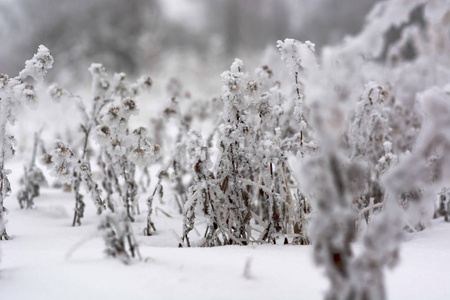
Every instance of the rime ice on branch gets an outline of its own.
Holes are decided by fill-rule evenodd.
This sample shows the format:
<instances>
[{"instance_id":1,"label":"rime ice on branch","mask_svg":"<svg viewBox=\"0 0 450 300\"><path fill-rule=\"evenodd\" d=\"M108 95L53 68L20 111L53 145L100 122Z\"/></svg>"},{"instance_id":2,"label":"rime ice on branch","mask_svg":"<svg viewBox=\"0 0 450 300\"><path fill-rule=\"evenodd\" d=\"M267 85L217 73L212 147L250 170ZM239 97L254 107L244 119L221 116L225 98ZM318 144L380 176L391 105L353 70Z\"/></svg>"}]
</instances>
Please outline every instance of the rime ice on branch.
<instances>
[{"instance_id":1,"label":"rime ice on branch","mask_svg":"<svg viewBox=\"0 0 450 300\"><path fill-rule=\"evenodd\" d=\"M6 210L4 206L4 200L11 192L10 186L7 175L11 172L5 168L6 160L10 158L14 155L14 149L13 145L14 137L8 134L7 129L7 125L14 125L17 115L24 104L31 105L36 101L37 96L33 84L27 82L29 76L37 81L41 81L52 66L53 62L53 58L50 52L45 46L40 45L37 52L31 60L26 61L24 69L20 72L19 76L12 78L5 74L0 74L0 234L0 239L8 239L5 224L5 216Z\"/></svg>"}]
</instances>

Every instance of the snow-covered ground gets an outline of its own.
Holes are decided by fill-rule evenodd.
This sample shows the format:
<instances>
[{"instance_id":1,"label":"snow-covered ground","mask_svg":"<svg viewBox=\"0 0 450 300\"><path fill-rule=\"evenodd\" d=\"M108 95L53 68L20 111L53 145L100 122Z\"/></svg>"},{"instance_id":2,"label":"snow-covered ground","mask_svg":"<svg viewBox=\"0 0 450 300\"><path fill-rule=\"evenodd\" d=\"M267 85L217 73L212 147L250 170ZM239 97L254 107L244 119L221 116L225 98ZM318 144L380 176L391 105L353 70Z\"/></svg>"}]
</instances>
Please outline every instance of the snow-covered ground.
<instances>
[{"instance_id":1,"label":"snow-covered ground","mask_svg":"<svg viewBox=\"0 0 450 300\"><path fill-rule=\"evenodd\" d=\"M163 208L174 218L168 217L159 211L154 220L158 230L156 235L149 237L143 235L146 218L145 208L133 226L143 259L126 266L119 261L105 258L103 240L95 234L99 218L95 214L93 204L87 201L87 211L81 227L71 227L72 218L73 194L47 188L36 201L36 208L32 210L21 210L12 195L7 202L9 210L7 229L14 239L1 242L0 288L2 300L30 299L37 300L108 299L323 299L328 284L323 272L314 265L311 246L274 245L229 246L210 248L178 248L178 241L173 231L180 237L182 219L170 205ZM388 299L450 299L450 289L447 272L450 265L450 225L439 219L432 222L431 227L424 231L407 235L407 240L402 246L400 264L393 270L386 273ZM243 276L247 264L250 276Z\"/></svg>"}]
</instances>

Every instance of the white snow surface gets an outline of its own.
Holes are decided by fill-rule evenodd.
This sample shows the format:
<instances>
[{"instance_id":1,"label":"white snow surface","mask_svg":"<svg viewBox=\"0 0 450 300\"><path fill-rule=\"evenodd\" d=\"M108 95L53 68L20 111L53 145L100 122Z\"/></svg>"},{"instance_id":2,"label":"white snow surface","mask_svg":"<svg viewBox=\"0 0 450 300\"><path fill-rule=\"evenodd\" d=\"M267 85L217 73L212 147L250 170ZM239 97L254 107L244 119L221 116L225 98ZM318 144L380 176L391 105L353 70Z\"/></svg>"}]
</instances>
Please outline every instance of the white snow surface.
<instances>
[{"instance_id":1,"label":"white snow surface","mask_svg":"<svg viewBox=\"0 0 450 300\"><path fill-rule=\"evenodd\" d=\"M86 198L86 213L81 226L71 227L74 195L46 187L36 201L36 208L31 210L21 210L13 194L5 203L9 210L7 228L12 240L0 242L1 259L0 268L0 288L2 300L31 299L35 300L110 299L320 299L324 297L328 284L322 270L314 265L311 246L274 245L227 246L211 248L178 248L178 241L173 232L181 237L182 217L170 203L160 207L173 217L168 217L156 209L154 220L158 230L154 236L143 236L146 219L145 202L141 202L141 212L133 226L143 259L134 261L131 265L124 265L120 261L105 257L103 240L94 234L100 219L95 213L95 205ZM433 221L425 231L409 234L401 249L399 266L386 272L388 299L422 300L427 299L450 299L450 290L447 271L450 266L450 225L441 218ZM249 260L250 279L244 276L244 269ZM358 242L353 246L357 252L361 247ZM195 240L195 229L192 236Z\"/></svg>"}]
</instances>

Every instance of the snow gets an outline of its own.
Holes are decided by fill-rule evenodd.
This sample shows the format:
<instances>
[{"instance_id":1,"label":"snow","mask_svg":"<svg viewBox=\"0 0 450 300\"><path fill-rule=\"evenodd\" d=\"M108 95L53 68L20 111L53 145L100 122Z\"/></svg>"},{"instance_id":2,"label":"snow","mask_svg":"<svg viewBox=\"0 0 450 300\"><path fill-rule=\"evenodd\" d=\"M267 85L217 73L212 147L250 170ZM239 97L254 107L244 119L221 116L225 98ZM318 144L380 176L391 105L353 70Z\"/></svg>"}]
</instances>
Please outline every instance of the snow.
<instances>
[{"instance_id":1,"label":"snow","mask_svg":"<svg viewBox=\"0 0 450 300\"><path fill-rule=\"evenodd\" d=\"M157 210L153 220L158 230L154 236L146 237L143 233L146 224L145 211L140 214L133 226L143 259L126 266L117 260L106 258L102 239L98 235L93 237L99 221L94 207L89 201L82 226L70 227L74 202L74 194L44 187L40 197L36 199L36 208L32 210L21 210L13 194L6 203L9 211L7 228L14 239L1 243L0 286L2 300L23 299L43 300L100 299L273 299L323 299L328 283L322 271L313 264L312 246L274 245L227 246L208 248L178 248L178 240L174 237L173 231L181 237L182 216L165 204L163 209L174 218L169 218ZM392 271L386 272L387 292L389 299L443 299L450 299L447 271L450 264L450 226L441 219L433 220L432 225L424 231L406 235L408 239L403 245L400 254L401 260L399 266ZM244 277L244 270L248 260L250 279ZM363 247L357 242L354 246L357 252Z\"/></svg>"},{"instance_id":2,"label":"snow","mask_svg":"<svg viewBox=\"0 0 450 300\"><path fill-rule=\"evenodd\" d=\"M400 254L401 260L400 265L392 272L386 272L387 290L390 299L450 299L450 289L448 286L448 280L447 271L450 266L449 260L450 250L450 229L449 224L444 222L442 218L441 219L433 221L432 226L424 231L411 234L408 236L409 240L404 244Z\"/></svg>"},{"instance_id":3,"label":"snow","mask_svg":"<svg viewBox=\"0 0 450 300\"><path fill-rule=\"evenodd\" d=\"M208 248L177 248L178 242L173 236L171 230L180 231L182 223L181 215L174 221L161 214L155 217L156 226L167 229L157 232L157 236L145 237L142 233L146 215L141 215L134 227L144 261L127 266L115 260L105 258L102 252L104 242L99 238L93 238L84 243L67 258L70 249L96 230L96 212L88 210L82 226L78 227L70 227L71 221L70 211L73 204L73 195L44 189L35 210L21 210L11 202L8 227L14 239L2 244L2 258L0 288L2 292L2 299L93 299L122 299L127 296L136 299L230 299L272 299L280 297L284 299L294 299L301 293L307 293L313 299L320 299L325 281L314 267L311 258L311 247L299 247L279 245L256 245L245 247L236 246ZM248 258L251 258L250 279L243 278L244 267Z\"/></svg>"}]
</instances>

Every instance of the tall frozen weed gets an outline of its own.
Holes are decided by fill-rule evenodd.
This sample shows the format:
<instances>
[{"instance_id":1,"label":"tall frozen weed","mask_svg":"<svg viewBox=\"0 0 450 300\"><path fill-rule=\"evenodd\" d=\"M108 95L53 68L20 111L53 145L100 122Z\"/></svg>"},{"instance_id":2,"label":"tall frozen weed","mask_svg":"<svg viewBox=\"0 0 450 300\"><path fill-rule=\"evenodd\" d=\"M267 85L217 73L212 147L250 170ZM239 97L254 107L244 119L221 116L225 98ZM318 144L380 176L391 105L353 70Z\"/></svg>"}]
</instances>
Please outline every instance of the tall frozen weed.
<instances>
[{"instance_id":1,"label":"tall frozen weed","mask_svg":"<svg viewBox=\"0 0 450 300\"><path fill-rule=\"evenodd\" d=\"M45 46L40 45L37 52L32 59L26 61L24 69L20 72L18 76L10 78L7 74L0 74L0 233L0 239L9 239L5 226L5 217L6 209L4 206L4 200L10 195L11 191L10 183L8 177L11 171L6 168L6 161L14 155L14 136L9 134L8 126L13 126L15 123L21 110L24 105L33 105L37 99L37 95L34 85L30 80L31 78L38 82L43 80L48 70L52 68L53 62L53 58L49 50Z\"/></svg>"}]
</instances>

